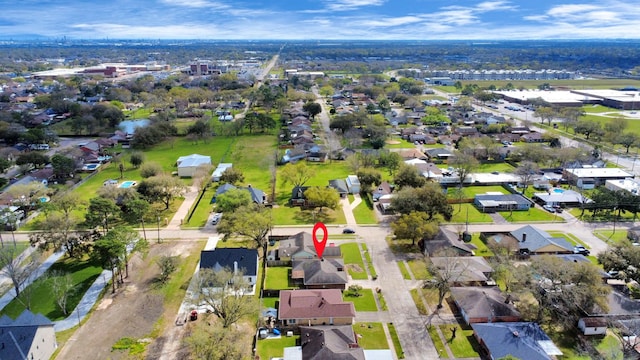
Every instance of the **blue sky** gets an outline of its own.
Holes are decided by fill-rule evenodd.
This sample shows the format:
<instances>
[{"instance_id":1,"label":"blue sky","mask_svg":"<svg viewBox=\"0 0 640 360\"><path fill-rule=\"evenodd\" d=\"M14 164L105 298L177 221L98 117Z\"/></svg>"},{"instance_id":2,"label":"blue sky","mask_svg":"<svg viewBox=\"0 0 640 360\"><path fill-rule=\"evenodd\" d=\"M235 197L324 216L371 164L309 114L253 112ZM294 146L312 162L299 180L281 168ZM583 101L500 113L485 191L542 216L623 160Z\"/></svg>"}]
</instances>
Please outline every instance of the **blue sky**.
<instances>
[{"instance_id":1,"label":"blue sky","mask_svg":"<svg viewBox=\"0 0 640 360\"><path fill-rule=\"evenodd\" d=\"M567 39L640 38L640 5L637 0L626 1L608 0L586 2L567 0L474 1L460 0L278 0L267 1L237 0L116 0L89 1L85 0L0 0L0 39L13 38L60 37L91 39L309 39L433 40L448 39Z\"/></svg>"}]
</instances>

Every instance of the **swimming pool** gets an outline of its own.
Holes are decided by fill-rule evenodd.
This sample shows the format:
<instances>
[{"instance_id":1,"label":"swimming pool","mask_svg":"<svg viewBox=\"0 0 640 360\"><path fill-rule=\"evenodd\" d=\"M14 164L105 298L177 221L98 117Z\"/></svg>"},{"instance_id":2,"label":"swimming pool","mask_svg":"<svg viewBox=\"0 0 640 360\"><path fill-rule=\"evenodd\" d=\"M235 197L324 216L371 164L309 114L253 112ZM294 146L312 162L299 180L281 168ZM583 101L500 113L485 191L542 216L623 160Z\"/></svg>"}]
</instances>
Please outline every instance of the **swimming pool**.
<instances>
[{"instance_id":1,"label":"swimming pool","mask_svg":"<svg viewBox=\"0 0 640 360\"><path fill-rule=\"evenodd\" d=\"M134 181L124 181L126 182L122 182L119 186L119 188L129 188L134 186L138 184Z\"/></svg>"},{"instance_id":2,"label":"swimming pool","mask_svg":"<svg viewBox=\"0 0 640 360\"><path fill-rule=\"evenodd\" d=\"M85 164L82 169L85 171L93 171L97 169L101 164Z\"/></svg>"},{"instance_id":3,"label":"swimming pool","mask_svg":"<svg viewBox=\"0 0 640 360\"><path fill-rule=\"evenodd\" d=\"M560 188L554 188L553 191L555 193L561 194L561 193L565 192L565 190Z\"/></svg>"}]
</instances>

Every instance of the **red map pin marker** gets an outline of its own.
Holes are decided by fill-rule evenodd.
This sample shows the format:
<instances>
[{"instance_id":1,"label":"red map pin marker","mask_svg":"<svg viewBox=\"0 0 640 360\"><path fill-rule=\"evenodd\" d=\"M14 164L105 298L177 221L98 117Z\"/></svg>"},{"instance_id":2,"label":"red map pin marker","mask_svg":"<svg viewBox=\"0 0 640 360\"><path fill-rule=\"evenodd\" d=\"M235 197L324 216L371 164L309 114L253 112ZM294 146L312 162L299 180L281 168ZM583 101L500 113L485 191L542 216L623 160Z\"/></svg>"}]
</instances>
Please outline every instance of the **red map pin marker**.
<instances>
[{"instance_id":1,"label":"red map pin marker","mask_svg":"<svg viewBox=\"0 0 640 360\"><path fill-rule=\"evenodd\" d=\"M328 238L328 232L325 224L321 222L317 222L314 226L312 234L314 245L316 252L319 258L322 259L323 252L325 248ZM322 230L323 234L322 238L319 240L316 233L319 229Z\"/></svg>"}]
</instances>

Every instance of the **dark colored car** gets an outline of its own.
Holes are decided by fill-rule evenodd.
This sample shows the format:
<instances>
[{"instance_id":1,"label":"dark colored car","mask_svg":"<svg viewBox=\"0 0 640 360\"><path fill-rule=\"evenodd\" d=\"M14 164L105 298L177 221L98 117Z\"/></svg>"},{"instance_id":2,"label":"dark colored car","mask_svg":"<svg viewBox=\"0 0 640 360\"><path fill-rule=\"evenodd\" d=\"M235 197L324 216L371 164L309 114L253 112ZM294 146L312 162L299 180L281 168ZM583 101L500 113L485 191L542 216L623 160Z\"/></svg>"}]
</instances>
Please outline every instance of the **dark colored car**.
<instances>
[{"instance_id":1,"label":"dark colored car","mask_svg":"<svg viewBox=\"0 0 640 360\"><path fill-rule=\"evenodd\" d=\"M346 229L343 229L342 233L345 234L355 234L355 230L348 228L344 228Z\"/></svg>"}]
</instances>

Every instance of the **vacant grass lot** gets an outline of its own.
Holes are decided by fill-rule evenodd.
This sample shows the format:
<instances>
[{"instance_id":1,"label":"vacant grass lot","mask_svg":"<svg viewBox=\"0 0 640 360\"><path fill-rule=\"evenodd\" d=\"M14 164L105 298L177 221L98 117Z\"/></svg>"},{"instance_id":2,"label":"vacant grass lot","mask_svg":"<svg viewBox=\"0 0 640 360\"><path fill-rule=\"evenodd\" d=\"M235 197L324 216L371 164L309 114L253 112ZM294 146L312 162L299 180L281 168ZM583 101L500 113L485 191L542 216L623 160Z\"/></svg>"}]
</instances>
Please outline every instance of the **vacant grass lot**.
<instances>
[{"instance_id":1,"label":"vacant grass lot","mask_svg":"<svg viewBox=\"0 0 640 360\"><path fill-rule=\"evenodd\" d=\"M74 290L68 299L67 311L70 312L74 309L84 294L102 271L102 268L97 261L70 259L65 257L52 265L45 274L29 286L33 292L32 294L30 310L35 313L40 313L53 321L63 319L67 317L57 305L51 289L52 279L47 279L47 275L50 275L57 271L71 274ZM14 298L0 313L15 318L23 312L26 306L18 300Z\"/></svg>"},{"instance_id":2,"label":"vacant grass lot","mask_svg":"<svg viewBox=\"0 0 640 360\"><path fill-rule=\"evenodd\" d=\"M361 253L361 251L357 243L348 243L340 245L340 246L344 261L349 270L349 274L351 275L353 279L368 279Z\"/></svg>"},{"instance_id":3,"label":"vacant grass lot","mask_svg":"<svg viewBox=\"0 0 640 360\"><path fill-rule=\"evenodd\" d=\"M295 346L296 341L299 337L298 335L290 337L282 336L281 338L273 339L264 339L258 340L257 345L257 352L260 358L260 359L264 359L281 358L284 356L284 348L291 347Z\"/></svg>"},{"instance_id":4,"label":"vacant grass lot","mask_svg":"<svg viewBox=\"0 0 640 360\"><path fill-rule=\"evenodd\" d=\"M602 229L593 231L594 235L606 242L612 242L614 243L624 241L628 241L627 235L627 231L623 229L624 230L616 230L614 233L613 230L606 230Z\"/></svg>"},{"instance_id":5,"label":"vacant grass lot","mask_svg":"<svg viewBox=\"0 0 640 360\"><path fill-rule=\"evenodd\" d=\"M366 195L368 196L362 198L362 202L355 207L352 211L357 223L360 224L377 224L377 219L375 215L375 212L373 208L373 203L370 195Z\"/></svg>"},{"instance_id":6,"label":"vacant grass lot","mask_svg":"<svg viewBox=\"0 0 640 360\"><path fill-rule=\"evenodd\" d=\"M475 198L476 195L489 193L490 192L495 192L503 194L507 194L509 193L504 187L497 185L491 186L475 186L463 187L459 189L457 187L453 187L447 188L447 198L452 199L460 199L460 191L461 189L462 194L462 198L470 199Z\"/></svg>"},{"instance_id":7,"label":"vacant grass lot","mask_svg":"<svg viewBox=\"0 0 640 360\"><path fill-rule=\"evenodd\" d=\"M484 163L486 164L482 164L473 172L484 173L488 173L496 171L499 172L512 172L516 169L514 167L507 163Z\"/></svg>"},{"instance_id":8,"label":"vacant grass lot","mask_svg":"<svg viewBox=\"0 0 640 360\"><path fill-rule=\"evenodd\" d=\"M270 290L291 289L295 288L291 283L290 279L291 273L291 267L268 267L267 270L265 288Z\"/></svg>"},{"instance_id":9,"label":"vacant grass lot","mask_svg":"<svg viewBox=\"0 0 640 360\"><path fill-rule=\"evenodd\" d=\"M353 326L354 333L362 336L357 339L359 344L363 349L371 350L378 349L390 349L384 332L382 323L374 323L355 323Z\"/></svg>"},{"instance_id":10,"label":"vacant grass lot","mask_svg":"<svg viewBox=\"0 0 640 360\"><path fill-rule=\"evenodd\" d=\"M464 223L468 221L470 223L492 223L493 221L490 215L480 212L473 204L469 203L463 204L452 204L453 210L453 216L450 222L453 223Z\"/></svg>"}]
</instances>

